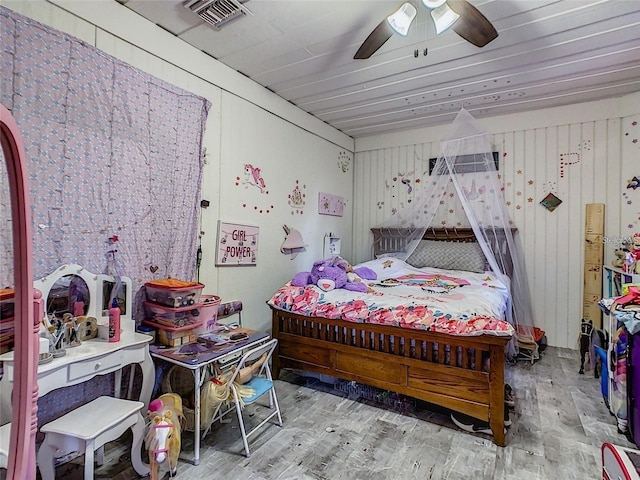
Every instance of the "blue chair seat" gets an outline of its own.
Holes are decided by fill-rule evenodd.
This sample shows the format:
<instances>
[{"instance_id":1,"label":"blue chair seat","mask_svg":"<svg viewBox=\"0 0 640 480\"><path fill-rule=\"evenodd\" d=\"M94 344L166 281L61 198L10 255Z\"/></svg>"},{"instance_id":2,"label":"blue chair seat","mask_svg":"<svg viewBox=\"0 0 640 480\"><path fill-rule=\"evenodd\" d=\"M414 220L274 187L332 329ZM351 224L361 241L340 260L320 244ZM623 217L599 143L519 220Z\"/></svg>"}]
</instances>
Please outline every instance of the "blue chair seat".
<instances>
[{"instance_id":1,"label":"blue chair seat","mask_svg":"<svg viewBox=\"0 0 640 480\"><path fill-rule=\"evenodd\" d=\"M257 393L249 397L243 397L243 402L246 404L250 404L259 398L267 392L273 387L273 382L263 377L254 377L244 385L251 388Z\"/></svg>"}]
</instances>

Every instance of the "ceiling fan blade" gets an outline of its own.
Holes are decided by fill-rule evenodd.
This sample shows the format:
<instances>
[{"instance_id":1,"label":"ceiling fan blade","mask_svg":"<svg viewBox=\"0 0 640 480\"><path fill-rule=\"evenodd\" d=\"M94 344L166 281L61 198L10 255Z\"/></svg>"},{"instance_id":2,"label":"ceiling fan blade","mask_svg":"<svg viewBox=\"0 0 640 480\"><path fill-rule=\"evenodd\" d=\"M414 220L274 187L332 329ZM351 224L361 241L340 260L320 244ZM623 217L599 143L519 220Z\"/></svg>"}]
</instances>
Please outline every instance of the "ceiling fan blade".
<instances>
[{"instance_id":1,"label":"ceiling fan blade","mask_svg":"<svg viewBox=\"0 0 640 480\"><path fill-rule=\"evenodd\" d=\"M353 58L356 59L366 59L370 57L393 35L393 29L389 26L386 17L369 35L365 40L356 53Z\"/></svg>"},{"instance_id":2,"label":"ceiling fan blade","mask_svg":"<svg viewBox=\"0 0 640 480\"><path fill-rule=\"evenodd\" d=\"M479 47L483 47L497 37L498 33L489 20L475 7L466 0L446 0L449 7L461 16L452 27L457 34L474 45Z\"/></svg>"}]
</instances>

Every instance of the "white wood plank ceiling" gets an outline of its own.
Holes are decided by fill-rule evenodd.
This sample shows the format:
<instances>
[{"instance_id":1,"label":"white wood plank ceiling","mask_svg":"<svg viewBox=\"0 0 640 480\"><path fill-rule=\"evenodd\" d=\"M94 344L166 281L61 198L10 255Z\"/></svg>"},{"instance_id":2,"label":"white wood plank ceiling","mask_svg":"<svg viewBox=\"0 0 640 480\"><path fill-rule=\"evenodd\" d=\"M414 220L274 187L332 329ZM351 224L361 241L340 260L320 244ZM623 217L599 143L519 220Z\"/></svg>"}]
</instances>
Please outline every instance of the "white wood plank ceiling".
<instances>
[{"instance_id":1,"label":"white wood plank ceiling","mask_svg":"<svg viewBox=\"0 0 640 480\"><path fill-rule=\"evenodd\" d=\"M364 40L380 21L399 7L402 0L250 0L243 4L254 15L243 15L215 29L185 7L182 0L117 0L147 19L250 78L297 106L354 138L405 129L449 123L463 104L477 118L620 96L640 90L640 0L471 0L472 4L491 21L499 33L498 38L480 49L449 30L437 36L428 10L417 0L410 0L419 11L406 38L395 35L369 59L354 60L353 55Z\"/></svg>"}]
</instances>

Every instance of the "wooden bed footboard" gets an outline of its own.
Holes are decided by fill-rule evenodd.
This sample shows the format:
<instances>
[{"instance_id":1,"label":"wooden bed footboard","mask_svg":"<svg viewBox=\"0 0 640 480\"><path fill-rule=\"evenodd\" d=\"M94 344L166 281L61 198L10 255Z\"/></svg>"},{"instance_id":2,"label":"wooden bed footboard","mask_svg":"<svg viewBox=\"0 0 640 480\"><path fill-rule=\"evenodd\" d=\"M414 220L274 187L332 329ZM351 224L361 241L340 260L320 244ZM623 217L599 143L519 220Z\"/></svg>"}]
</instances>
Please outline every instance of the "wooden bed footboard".
<instances>
[{"instance_id":1,"label":"wooden bed footboard","mask_svg":"<svg viewBox=\"0 0 640 480\"><path fill-rule=\"evenodd\" d=\"M504 417L504 381L505 347L511 337L490 335L472 336L458 336L382 325L358 323L304 316L272 308L272 334L279 342L273 360L274 378L278 378L281 369L288 368L324 374L407 395L489 422L495 443L500 446L505 446Z\"/></svg>"}]
</instances>

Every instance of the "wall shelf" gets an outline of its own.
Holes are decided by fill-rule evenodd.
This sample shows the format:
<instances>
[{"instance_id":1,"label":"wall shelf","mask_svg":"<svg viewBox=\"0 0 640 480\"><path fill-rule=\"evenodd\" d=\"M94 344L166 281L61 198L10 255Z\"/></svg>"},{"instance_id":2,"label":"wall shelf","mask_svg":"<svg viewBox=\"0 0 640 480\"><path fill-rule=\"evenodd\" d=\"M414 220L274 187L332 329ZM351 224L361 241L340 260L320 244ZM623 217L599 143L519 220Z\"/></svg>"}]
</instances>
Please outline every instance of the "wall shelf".
<instances>
[{"instance_id":1,"label":"wall shelf","mask_svg":"<svg viewBox=\"0 0 640 480\"><path fill-rule=\"evenodd\" d=\"M640 283L640 274L633 274L625 272L618 268L611 266L603 266L603 283L602 298L609 298L616 297L622 295L622 284L629 283Z\"/></svg>"}]
</instances>

